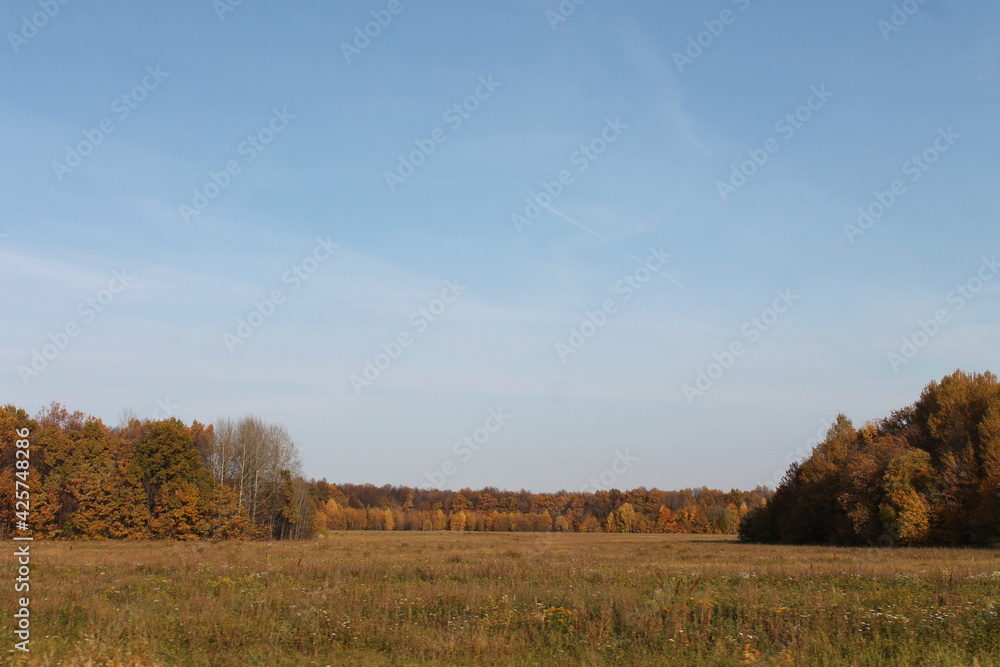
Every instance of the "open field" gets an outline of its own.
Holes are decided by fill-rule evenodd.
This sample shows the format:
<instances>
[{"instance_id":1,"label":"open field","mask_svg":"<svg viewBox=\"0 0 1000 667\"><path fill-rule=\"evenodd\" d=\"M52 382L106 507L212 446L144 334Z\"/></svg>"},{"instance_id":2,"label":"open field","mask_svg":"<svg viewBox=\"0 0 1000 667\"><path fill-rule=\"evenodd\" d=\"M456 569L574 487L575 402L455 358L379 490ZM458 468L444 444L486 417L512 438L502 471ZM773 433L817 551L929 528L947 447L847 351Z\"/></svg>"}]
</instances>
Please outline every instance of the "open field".
<instances>
[{"instance_id":1,"label":"open field","mask_svg":"<svg viewBox=\"0 0 1000 667\"><path fill-rule=\"evenodd\" d=\"M1000 551L955 549L876 550L841 548L742 545L720 536L666 535L343 532L308 542L261 543L105 542L34 543L32 558L32 664L221 665L481 665L569 664L734 665L751 663L789 665L1000 665ZM13 609L12 586L4 584L4 609ZM2 629L10 647L11 619L5 612ZM4 571L13 579L9 556ZM22 661L7 651L10 664Z\"/></svg>"}]
</instances>

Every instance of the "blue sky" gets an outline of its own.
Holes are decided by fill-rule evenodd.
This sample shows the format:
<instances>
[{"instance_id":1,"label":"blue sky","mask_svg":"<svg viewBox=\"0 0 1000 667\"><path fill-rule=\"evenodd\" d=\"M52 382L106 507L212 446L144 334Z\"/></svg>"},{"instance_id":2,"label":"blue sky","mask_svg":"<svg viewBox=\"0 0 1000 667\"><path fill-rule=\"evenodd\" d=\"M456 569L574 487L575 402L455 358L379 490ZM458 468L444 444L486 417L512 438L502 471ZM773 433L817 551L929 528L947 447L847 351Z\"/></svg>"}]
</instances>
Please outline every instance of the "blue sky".
<instances>
[{"instance_id":1,"label":"blue sky","mask_svg":"<svg viewBox=\"0 0 1000 667\"><path fill-rule=\"evenodd\" d=\"M54 400L116 423L121 410L207 422L250 413L286 425L301 450L306 475L336 481L508 488L577 489L610 469L620 451L631 463L604 478L618 488L769 485L838 411L861 423L914 401L923 385L954 370L999 370L997 293L1000 122L1000 9L992 2L675 3L590 0L578 6L546 0L482 4L447 2L284 3L102 3L15 1L1 8L0 101L0 274L6 322L0 348L3 399L33 411ZM877 214L858 228L859 207Z\"/></svg>"}]
</instances>

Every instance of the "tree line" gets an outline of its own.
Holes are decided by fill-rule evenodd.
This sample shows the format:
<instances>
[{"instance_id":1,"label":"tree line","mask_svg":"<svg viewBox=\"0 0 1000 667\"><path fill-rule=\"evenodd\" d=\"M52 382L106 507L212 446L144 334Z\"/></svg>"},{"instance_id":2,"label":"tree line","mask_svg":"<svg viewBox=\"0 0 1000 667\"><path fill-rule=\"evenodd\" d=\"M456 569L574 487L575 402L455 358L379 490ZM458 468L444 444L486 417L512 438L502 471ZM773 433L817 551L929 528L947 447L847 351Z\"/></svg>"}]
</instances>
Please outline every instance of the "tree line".
<instances>
[{"instance_id":1,"label":"tree line","mask_svg":"<svg viewBox=\"0 0 1000 667\"><path fill-rule=\"evenodd\" d=\"M301 477L297 451L286 430L251 416L207 426L194 421L189 427L177 419L141 420L127 415L118 427L108 428L101 420L53 404L31 419L24 410L10 405L0 410L0 459L4 463L0 479L0 497L15 497L15 432L26 428L30 433L28 484L30 493L29 528L35 536L51 538L131 539L154 538L192 539L259 538L288 539L308 536L311 526L309 485ZM0 538L10 538L16 516L13 502L0 504Z\"/></svg>"},{"instance_id":2,"label":"tree line","mask_svg":"<svg viewBox=\"0 0 1000 667\"><path fill-rule=\"evenodd\" d=\"M763 487L750 491L732 490L728 492L705 488L666 491L642 488L623 491L617 489L577 492L534 493L526 490L504 491L492 487L476 490L466 488L456 491L385 485L332 484L322 480L312 483L317 504L316 525L332 530L402 530L610 532L643 533L705 533L736 534L741 519L766 502L771 492Z\"/></svg>"},{"instance_id":3,"label":"tree line","mask_svg":"<svg viewBox=\"0 0 1000 667\"><path fill-rule=\"evenodd\" d=\"M17 430L30 431L30 499L29 526L35 536L60 539L303 539L328 530L420 530L706 533L736 533L741 520L766 503L770 490L724 491L703 488L668 491L645 489L544 493L499 490L493 487L454 491L390 485L340 484L303 479L297 448L284 427L250 416L205 425L196 421L187 425L177 419L140 420L125 412L119 425L109 428L101 420L53 403L32 418L22 409L9 405L0 410L0 497L14 498ZM13 502L0 504L0 539L12 536L16 516Z\"/></svg>"},{"instance_id":4,"label":"tree line","mask_svg":"<svg viewBox=\"0 0 1000 667\"><path fill-rule=\"evenodd\" d=\"M882 546L905 545L1000 545L1000 384L993 373L956 372L926 386L915 403L857 428L841 413L824 438L804 461L791 465L769 502L749 512L742 520L739 533L744 541Z\"/></svg>"}]
</instances>

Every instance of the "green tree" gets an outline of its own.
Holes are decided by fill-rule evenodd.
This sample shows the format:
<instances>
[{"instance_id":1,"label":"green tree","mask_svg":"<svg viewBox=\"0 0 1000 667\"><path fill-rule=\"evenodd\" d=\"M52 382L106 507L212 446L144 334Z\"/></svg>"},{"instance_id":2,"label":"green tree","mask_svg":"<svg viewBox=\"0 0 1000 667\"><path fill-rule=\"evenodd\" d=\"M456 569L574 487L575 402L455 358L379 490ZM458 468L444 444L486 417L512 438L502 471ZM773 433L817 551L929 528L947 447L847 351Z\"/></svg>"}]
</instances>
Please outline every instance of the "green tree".
<instances>
[{"instance_id":1,"label":"green tree","mask_svg":"<svg viewBox=\"0 0 1000 667\"><path fill-rule=\"evenodd\" d=\"M142 438L136 443L134 464L140 472L143 484L147 492L149 505L151 509L155 506L160 489L165 485L173 483L175 487L185 483L190 484L201 490L208 490L211 486L210 477L202 464L200 453L195 446L194 438L190 430L178 419L172 418L151 423Z\"/></svg>"}]
</instances>

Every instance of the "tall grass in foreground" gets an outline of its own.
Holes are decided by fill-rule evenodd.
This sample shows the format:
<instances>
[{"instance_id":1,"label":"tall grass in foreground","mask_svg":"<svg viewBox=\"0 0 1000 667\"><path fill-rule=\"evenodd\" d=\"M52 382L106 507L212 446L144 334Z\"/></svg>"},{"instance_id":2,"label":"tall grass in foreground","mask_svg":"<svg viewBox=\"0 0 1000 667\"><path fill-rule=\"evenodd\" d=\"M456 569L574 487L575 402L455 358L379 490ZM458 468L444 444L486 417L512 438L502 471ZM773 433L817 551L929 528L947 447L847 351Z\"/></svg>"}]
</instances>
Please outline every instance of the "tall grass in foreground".
<instances>
[{"instance_id":1,"label":"tall grass in foreground","mask_svg":"<svg viewBox=\"0 0 1000 667\"><path fill-rule=\"evenodd\" d=\"M965 549L886 550L743 545L718 536L673 535L348 532L300 543L63 542L33 544L31 664L104 665L549 665L1000 665L1000 551ZM5 613L1 626L11 648L11 617ZM12 586L4 586L4 609L13 610ZM22 663L22 656L4 653L8 663ZM3 572L13 581L10 557Z\"/></svg>"}]
</instances>

